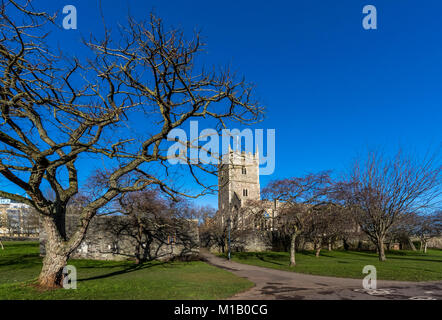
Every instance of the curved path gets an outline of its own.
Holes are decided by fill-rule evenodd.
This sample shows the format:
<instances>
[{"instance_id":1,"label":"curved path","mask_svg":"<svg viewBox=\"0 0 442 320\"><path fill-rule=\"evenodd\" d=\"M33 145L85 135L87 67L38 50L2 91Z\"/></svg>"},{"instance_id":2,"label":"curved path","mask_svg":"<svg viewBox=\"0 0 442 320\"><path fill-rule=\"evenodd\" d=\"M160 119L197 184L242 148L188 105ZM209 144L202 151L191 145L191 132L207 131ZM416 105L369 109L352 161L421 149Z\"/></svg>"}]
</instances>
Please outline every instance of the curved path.
<instances>
[{"instance_id":1,"label":"curved path","mask_svg":"<svg viewBox=\"0 0 442 320\"><path fill-rule=\"evenodd\" d=\"M304 274L243 264L227 260L216 256L210 253L205 249L200 249L200 256L207 262L212 265L228 270L236 275L247 279L255 283L255 286L249 290L235 295L230 299L259 300L269 300L276 299L280 300L289 299L325 299L339 300L358 299L391 299L432 300L442 300L442 281L428 282L413 282L391 281L377 280L377 290L364 290L362 286L362 274L360 279L339 278Z\"/></svg>"}]
</instances>

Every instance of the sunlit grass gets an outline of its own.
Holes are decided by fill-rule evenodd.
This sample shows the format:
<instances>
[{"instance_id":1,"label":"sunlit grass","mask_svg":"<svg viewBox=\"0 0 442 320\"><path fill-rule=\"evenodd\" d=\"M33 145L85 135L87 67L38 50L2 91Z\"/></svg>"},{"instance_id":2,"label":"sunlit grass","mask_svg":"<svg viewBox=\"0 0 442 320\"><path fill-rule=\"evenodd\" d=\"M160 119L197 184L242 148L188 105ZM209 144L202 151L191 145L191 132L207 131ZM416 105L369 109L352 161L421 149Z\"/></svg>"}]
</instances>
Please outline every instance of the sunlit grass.
<instances>
[{"instance_id":1,"label":"sunlit grass","mask_svg":"<svg viewBox=\"0 0 442 320\"><path fill-rule=\"evenodd\" d=\"M374 265L377 270L377 275L378 279L391 280L414 281L423 281L442 280L442 250L434 249L429 249L427 254L411 251L391 251L387 252L387 261L380 263L375 252L343 251L329 251L323 250L318 258L315 256L313 251L305 251L296 253L296 260L297 264L294 268L289 266L289 253L285 252L239 253L232 253L232 260L243 263L265 267L311 274L329 276L355 278L363 278L362 270L365 265Z\"/></svg>"},{"instance_id":2,"label":"sunlit grass","mask_svg":"<svg viewBox=\"0 0 442 320\"><path fill-rule=\"evenodd\" d=\"M238 277L229 272L209 265L201 261L183 262L161 262L155 261L136 266L132 261L110 261L72 260L68 262L77 268L78 277L77 290L71 290L61 289L41 292L32 286L40 271L42 264L42 259L39 255L38 242L4 242L5 250L0 250L0 299L159 299L223 299L250 288L254 284L249 281Z\"/></svg>"}]
</instances>

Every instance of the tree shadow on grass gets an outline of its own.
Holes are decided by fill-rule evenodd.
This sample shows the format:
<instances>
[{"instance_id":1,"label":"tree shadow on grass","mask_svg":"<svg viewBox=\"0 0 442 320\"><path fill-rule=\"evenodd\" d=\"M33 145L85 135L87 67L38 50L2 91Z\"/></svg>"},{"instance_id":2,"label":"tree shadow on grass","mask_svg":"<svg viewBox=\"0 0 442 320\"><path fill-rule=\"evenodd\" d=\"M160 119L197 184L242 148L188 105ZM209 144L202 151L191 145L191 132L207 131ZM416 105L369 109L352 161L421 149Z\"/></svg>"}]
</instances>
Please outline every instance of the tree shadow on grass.
<instances>
[{"instance_id":1,"label":"tree shadow on grass","mask_svg":"<svg viewBox=\"0 0 442 320\"><path fill-rule=\"evenodd\" d=\"M442 263L442 257L437 255L426 254L410 252L392 251L386 251L387 263L389 260L402 261L409 260L407 261L426 262L431 262L438 263L436 262ZM378 263L378 256L376 252L370 251L347 251L350 255L357 256L362 258L366 258L375 259Z\"/></svg>"},{"instance_id":2,"label":"tree shadow on grass","mask_svg":"<svg viewBox=\"0 0 442 320\"><path fill-rule=\"evenodd\" d=\"M273 258L271 257L265 256L257 254L256 257L260 260L267 263L278 265L282 266L285 265L285 264L277 262L273 260L269 260Z\"/></svg>"},{"instance_id":3,"label":"tree shadow on grass","mask_svg":"<svg viewBox=\"0 0 442 320\"><path fill-rule=\"evenodd\" d=\"M9 266L15 266L15 268L24 268L31 267L35 265L38 265L42 263L42 261L38 254L27 254L23 255L12 255L0 258L0 267Z\"/></svg>"},{"instance_id":4,"label":"tree shadow on grass","mask_svg":"<svg viewBox=\"0 0 442 320\"><path fill-rule=\"evenodd\" d=\"M390 260L399 260L397 261L406 260L420 262L421 260L421 262L425 261L426 262L441 263L441 269L442 267L442 261L439 256L439 259L426 259L418 258L406 257L402 257L388 256L387 254L387 262L390 258Z\"/></svg>"},{"instance_id":5,"label":"tree shadow on grass","mask_svg":"<svg viewBox=\"0 0 442 320\"><path fill-rule=\"evenodd\" d=\"M174 267L173 262L169 261L165 261L163 262L159 262L151 263L149 262L137 265L136 264L128 265L124 268L123 269L108 273L81 279L77 280L79 281L85 281L103 279L129 273L136 271L143 270L153 267L157 266L170 267ZM84 268L99 268L101 269L103 267L81 267ZM113 266L114 268L117 266Z\"/></svg>"}]
</instances>

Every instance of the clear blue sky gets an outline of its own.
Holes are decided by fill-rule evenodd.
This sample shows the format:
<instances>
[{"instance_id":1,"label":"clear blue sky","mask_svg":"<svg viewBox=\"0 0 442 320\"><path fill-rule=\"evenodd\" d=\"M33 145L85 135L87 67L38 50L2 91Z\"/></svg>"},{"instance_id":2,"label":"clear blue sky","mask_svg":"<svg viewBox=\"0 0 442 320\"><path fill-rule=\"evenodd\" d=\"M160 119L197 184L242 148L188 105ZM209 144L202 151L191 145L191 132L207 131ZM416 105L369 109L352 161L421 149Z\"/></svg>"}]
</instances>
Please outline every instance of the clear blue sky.
<instances>
[{"instance_id":1,"label":"clear blue sky","mask_svg":"<svg viewBox=\"0 0 442 320\"><path fill-rule=\"evenodd\" d=\"M415 0L361 1L357 0L323 1L308 0L298 1L279 1L225 0L221 1L131 0L104 0L102 6L105 20L109 27L126 18L128 11L137 18L147 17L152 8L168 25L182 27L190 33L196 28L200 30L208 43L206 61L219 65L229 64L257 86L257 96L267 108L267 117L257 128L276 128L276 169L274 175L261 177L262 187L271 179L298 175L306 172L330 169L340 171L350 164L352 159L367 148L378 147L394 151L399 145L420 154L442 143L442 2L437 0L419 1ZM61 13L63 5L74 4L78 11L78 31L61 31L56 37L60 47L75 52L80 35L100 34L102 21L97 0L38 0L38 8ZM376 5L378 13L378 29L366 31L362 27L362 7L368 4ZM216 206L216 196L204 198L200 203L211 203Z\"/></svg>"}]
</instances>

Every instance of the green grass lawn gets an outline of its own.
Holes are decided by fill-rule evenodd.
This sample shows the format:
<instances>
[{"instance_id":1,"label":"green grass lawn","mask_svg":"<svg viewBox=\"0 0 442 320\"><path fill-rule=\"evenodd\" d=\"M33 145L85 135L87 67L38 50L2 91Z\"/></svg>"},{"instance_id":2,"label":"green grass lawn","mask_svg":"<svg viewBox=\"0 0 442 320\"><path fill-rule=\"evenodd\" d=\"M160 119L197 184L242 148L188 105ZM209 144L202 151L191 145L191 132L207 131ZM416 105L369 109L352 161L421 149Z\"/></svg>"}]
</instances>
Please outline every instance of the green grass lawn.
<instances>
[{"instance_id":1,"label":"green grass lawn","mask_svg":"<svg viewBox=\"0 0 442 320\"><path fill-rule=\"evenodd\" d=\"M317 259L312 251L304 251L296 254L297 265L294 267L289 267L289 253L285 252L239 253L232 253L232 260L237 262L265 267L310 274L339 277L356 278L361 279L366 275L362 274L362 270L365 265L374 265L377 270L377 277L381 280L422 281L442 280L442 250L434 249L430 249L427 254L410 251L391 251L387 252L387 261L383 262L379 261L376 254L372 252L342 251L321 251L321 256Z\"/></svg>"},{"instance_id":2,"label":"green grass lawn","mask_svg":"<svg viewBox=\"0 0 442 320\"><path fill-rule=\"evenodd\" d=\"M223 299L250 288L253 283L224 270L211 266L201 261L185 262L151 262L136 266L133 262L127 261L118 262L112 261L70 260L69 263L77 268L78 281L76 290L59 289L41 292L29 285L37 278L42 265L37 242L4 242L5 250L0 250L0 300L5 299Z\"/></svg>"}]
</instances>

